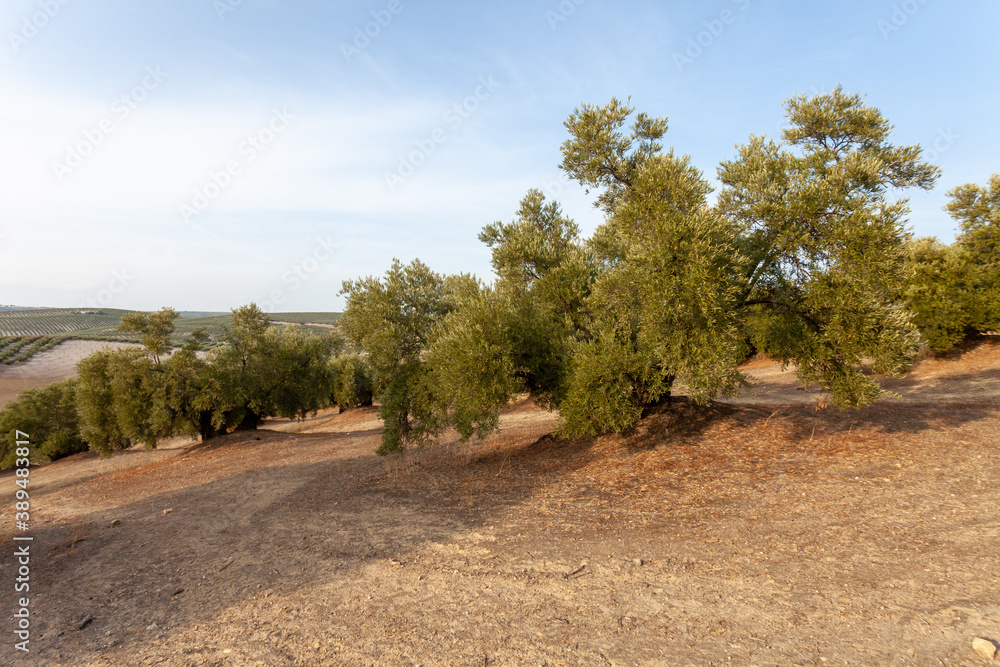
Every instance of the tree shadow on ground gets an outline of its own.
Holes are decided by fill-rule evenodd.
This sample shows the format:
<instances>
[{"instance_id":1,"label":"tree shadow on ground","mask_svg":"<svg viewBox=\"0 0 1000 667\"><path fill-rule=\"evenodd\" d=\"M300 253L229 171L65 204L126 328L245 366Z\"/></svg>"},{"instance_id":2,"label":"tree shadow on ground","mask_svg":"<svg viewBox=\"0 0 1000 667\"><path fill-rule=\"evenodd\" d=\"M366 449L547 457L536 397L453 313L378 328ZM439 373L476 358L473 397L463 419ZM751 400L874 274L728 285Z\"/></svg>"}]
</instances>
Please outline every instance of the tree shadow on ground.
<instances>
[{"instance_id":1,"label":"tree shadow on ground","mask_svg":"<svg viewBox=\"0 0 1000 667\"><path fill-rule=\"evenodd\" d=\"M201 624L212 624L241 604L264 610L277 597L301 590L317 591L333 582L344 581L379 561L401 563L427 544L470 534L501 518L506 511L582 468L615 467L623 458L641 461L641 454L687 444L689 450L712 445L704 440L724 426L738 445L743 437L773 428L780 447L790 440L807 441L816 433L850 433L852 429L888 433L918 433L927 429L950 428L998 416L998 402L955 404L882 403L859 411L816 410L809 406L766 407L717 403L701 406L680 397L651 411L642 422L622 435L567 439L551 435L551 422L515 427L484 441L461 445L453 438L397 458L374 458L380 429L346 433L286 433L266 430L231 434L153 466L80 483L73 494L105 485L108 491L122 493L122 504L75 517L72 521L41 525L34 531L32 589L37 595L37 657L78 665L100 652L108 631L123 644L107 653L142 651L160 633L167 639ZM150 484L160 479L177 487L129 498L128 486ZM284 664L288 660L261 647L259 658L268 664ZM242 457L242 470L217 472L233 457ZM71 623L91 613L95 622L80 632ZM0 568L0 577L13 579L14 565L6 561Z\"/></svg>"},{"instance_id":2,"label":"tree shadow on ground","mask_svg":"<svg viewBox=\"0 0 1000 667\"><path fill-rule=\"evenodd\" d=\"M485 522L503 507L478 507L473 517L457 500L413 477L403 480L373 454L379 430L356 433L289 434L264 431L232 433L193 447L184 454L154 465L155 470L136 469L82 482L79 491L120 484L149 485L156 476L184 485L75 517L72 521L37 524L32 532L33 653L41 660L81 665L104 650L107 631L121 644L106 655L146 645L157 636L211 622L248 599L262 606L268 594L283 595L304 588L318 589L378 561L405 561L408 554L430 541L442 542ZM198 482L198 475L210 470L238 448L240 456L265 464ZM297 463L291 449L335 451L343 445L344 455ZM12 581L17 568L8 561L0 566L0 576ZM72 625L89 613L95 620L80 632ZM33 502L40 508L58 499L48 492ZM267 664L284 664L284 658L261 654ZM512 488L512 503L525 496Z\"/></svg>"}]
</instances>

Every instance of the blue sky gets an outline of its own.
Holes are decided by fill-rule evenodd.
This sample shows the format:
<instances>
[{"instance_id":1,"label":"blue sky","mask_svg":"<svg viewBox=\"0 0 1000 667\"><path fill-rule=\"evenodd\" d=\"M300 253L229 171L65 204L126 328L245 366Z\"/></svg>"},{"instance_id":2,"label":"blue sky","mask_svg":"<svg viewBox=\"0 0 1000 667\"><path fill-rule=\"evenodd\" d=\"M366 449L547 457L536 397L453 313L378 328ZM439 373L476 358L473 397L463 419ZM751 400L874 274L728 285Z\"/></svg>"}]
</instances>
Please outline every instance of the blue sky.
<instances>
[{"instance_id":1,"label":"blue sky","mask_svg":"<svg viewBox=\"0 0 1000 667\"><path fill-rule=\"evenodd\" d=\"M723 0L698 3L582 0L488 3L382 0L340 3L272 0L173 0L161 3L102 0L6 0L0 12L4 41L0 54L0 303L73 307L91 305L139 309L224 310L254 301L273 311L339 310L341 280L384 272L393 258L419 258L441 273L469 271L490 278L489 253L476 236L488 222L511 219L524 192L536 186L558 201L588 234L602 220L581 188L562 180L558 167L566 117L579 105L630 97L635 108L670 120L666 143L691 159L715 183L716 167L753 133L777 137L783 124L782 102L794 94L828 92L837 85L865 95L896 126L895 143L920 145L944 173L934 192L911 194L913 232L952 240L955 225L942 210L948 188L999 172L1000 4L993 0L947 3L938 0L814 2Z\"/></svg>"}]
</instances>

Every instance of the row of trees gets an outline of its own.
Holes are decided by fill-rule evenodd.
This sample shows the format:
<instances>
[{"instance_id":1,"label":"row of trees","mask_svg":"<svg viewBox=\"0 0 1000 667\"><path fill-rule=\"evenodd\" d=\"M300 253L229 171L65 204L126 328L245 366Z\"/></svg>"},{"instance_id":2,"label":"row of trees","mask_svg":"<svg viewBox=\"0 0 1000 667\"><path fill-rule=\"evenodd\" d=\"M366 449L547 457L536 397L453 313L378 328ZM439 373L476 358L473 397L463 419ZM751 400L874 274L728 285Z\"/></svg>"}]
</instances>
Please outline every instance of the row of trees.
<instances>
[{"instance_id":1,"label":"row of trees","mask_svg":"<svg viewBox=\"0 0 1000 667\"><path fill-rule=\"evenodd\" d=\"M921 334L940 349L933 327L955 334L997 327L997 182L983 190L970 185L952 192L951 210L966 230L953 250L925 241L911 243L906 227L907 199L891 199L890 192L932 188L940 169L921 160L921 148L890 143L892 127L879 111L839 88L830 94L794 98L785 103L789 125L780 142L754 136L717 170L722 189L714 205L709 204L710 185L688 158L663 148L667 119L651 117L615 100L604 106L582 106L565 121L570 137L562 146L562 170L593 193L606 221L588 238L537 190L527 193L513 222L488 225L479 237L491 250L496 281L486 285L470 275L440 276L416 259L406 266L396 260L385 275L344 282L347 306L340 324L347 337L372 360L384 429L381 455L425 442L450 425L465 439L497 430L501 408L523 391L560 412L564 434L579 435L618 431L635 424L649 407L668 399L679 382L699 404L750 384L737 366L756 350L796 367L801 378L824 387L839 406L865 406L882 395L877 377L902 373L918 352ZM955 303L955 289L963 294L961 321L940 312L940 302ZM954 280L933 274L955 270Z\"/></svg>"},{"instance_id":2,"label":"row of trees","mask_svg":"<svg viewBox=\"0 0 1000 667\"><path fill-rule=\"evenodd\" d=\"M12 445L14 428L26 431L37 444L35 459L44 462L88 448L103 455L140 443L152 448L161 439L177 435L199 434L204 440L234 429L254 429L266 417L300 417L334 403L346 410L372 401L372 382L366 360L348 350L339 335L319 336L304 333L297 327L272 327L267 317L255 304L234 310L231 324L225 331L225 345L199 355L204 335L198 333L180 350L171 351L170 339L178 313L168 307L156 313L130 313L122 318L121 330L141 336L142 348L103 349L78 363L78 377L40 390L28 391L0 412L0 433L11 435L1 447ZM13 465L12 451L0 450L0 467Z\"/></svg>"},{"instance_id":3,"label":"row of trees","mask_svg":"<svg viewBox=\"0 0 1000 667\"><path fill-rule=\"evenodd\" d=\"M663 147L667 123L614 100L603 106L583 105L565 121L570 137L562 146L562 170L593 194L606 219L589 238L538 190L527 192L512 222L487 225L479 237L491 250L495 280L488 285L468 274L441 276L419 261L394 263L384 276L345 281L341 293L348 296L340 336L310 337L296 328L274 328L256 305L236 309L223 346L200 356L200 336L168 355L175 310L126 315L121 329L142 336L143 349L104 350L79 363L79 379L25 395L0 414L0 433L34 427L44 455L54 457L86 445L101 454L179 434L196 433L207 439L231 429L254 429L265 416L297 417L335 402L345 409L378 398L384 426L380 455L428 442L449 426L466 439L496 431L501 409L520 393L561 414L563 434L582 435L619 431L635 424L650 407L667 400L680 382L692 401L703 403L751 384L738 365L757 350L796 367L800 378L824 387L837 405L861 407L883 394L876 378L905 371L923 342L945 351L968 334L1000 328L1000 179L953 189L948 209L962 229L952 247L927 238L913 241L906 228L907 200L890 197L892 192L934 187L939 169L921 159L921 148L890 143L891 126L878 110L838 88L832 93L786 101L788 124L780 142L754 136L717 170L722 189L710 205L711 185L689 159Z\"/></svg>"}]
</instances>

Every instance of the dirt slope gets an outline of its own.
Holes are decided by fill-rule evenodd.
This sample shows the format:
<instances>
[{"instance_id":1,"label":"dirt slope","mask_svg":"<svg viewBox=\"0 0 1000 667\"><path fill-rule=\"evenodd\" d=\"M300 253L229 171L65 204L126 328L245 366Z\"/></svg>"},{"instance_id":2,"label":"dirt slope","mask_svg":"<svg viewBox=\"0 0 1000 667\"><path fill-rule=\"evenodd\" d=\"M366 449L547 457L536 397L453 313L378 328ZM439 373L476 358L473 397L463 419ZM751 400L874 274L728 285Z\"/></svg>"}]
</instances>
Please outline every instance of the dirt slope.
<instances>
[{"instance_id":1,"label":"dirt slope","mask_svg":"<svg viewBox=\"0 0 1000 667\"><path fill-rule=\"evenodd\" d=\"M975 636L1000 640L1000 473L996 460L1000 428L1000 346L987 345L953 359L927 362L897 388L903 398L857 412L815 408L770 365L754 369L766 381L748 401L697 409L680 400L624 435L569 443L548 437L556 417L523 402L506 411L502 436L471 445L444 443L388 460L373 456L381 428L373 409L280 424L166 452L130 452L103 462L85 454L32 472L34 556L32 563L32 655L16 657L8 639L0 647L3 663L62 665L986 665L970 648ZM12 507L4 504L1 539L11 545ZM13 498L12 477L0 477L0 494ZM12 582L15 570L6 558L0 581ZM88 613L95 620L80 632L72 624ZM796 401L768 401L788 390Z\"/></svg>"}]
</instances>

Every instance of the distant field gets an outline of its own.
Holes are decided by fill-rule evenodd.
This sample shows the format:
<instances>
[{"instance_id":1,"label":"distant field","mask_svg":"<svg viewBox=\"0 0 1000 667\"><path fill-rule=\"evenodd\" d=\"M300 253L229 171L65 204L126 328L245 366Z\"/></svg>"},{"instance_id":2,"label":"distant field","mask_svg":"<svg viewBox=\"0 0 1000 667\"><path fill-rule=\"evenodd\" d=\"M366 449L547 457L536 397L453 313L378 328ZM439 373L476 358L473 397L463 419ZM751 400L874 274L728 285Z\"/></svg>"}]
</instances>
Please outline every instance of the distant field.
<instances>
[{"instance_id":1,"label":"distant field","mask_svg":"<svg viewBox=\"0 0 1000 667\"><path fill-rule=\"evenodd\" d=\"M294 312L292 313L274 313L270 314L270 320L277 321L292 322L302 324L319 324L336 325L343 313L331 312Z\"/></svg>"},{"instance_id":2,"label":"distant field","mask_svg":"<svg viewBox=\"0 0 1000 667\"><path fill-rule=\"evenodd\" d=\"M32 309L0 311L0 363L9 364L26 361L36 354L50 349L67 340L90 340L110 342L138 342L138 337L116 331L122 317L130 311L118 309ZM181 346L195 331L202 329L209 336L207 345L219 344L224 336L224 328L231 320L231 314L216 314L198 317L201 313L190 312L175 321L175 333L172 339L174 345ZM301 313L276 313L269 315L272 321L302 324L305 331L321 335L328 333L330 327L339 319L340 313L324 312ZM305 326L314 323L321 326Z\"/></svg>"},{"instance_id":3,"label":"distant field","mask_svg":"<svg viewBox=\"0 0 1000 667\"><path fill-rule=\"evenodd\" d=\"M48 350L36 353L23 363L0 365L0 408L16 398L21 391L30 388L40 388L76 375L76 366L79 361L105 347L118 349L129 346L129 343L68 339L63 339L60 344Z\"/></svg>"},{"instance_id":4,"label":"distant field","mask_svg":"<svg viewBox=\"0 0 1000 667\"><path fill-rule=\"evenodd\" d=\"M97 336L113 336L118 339L125 337L115 331L123 315L129 311L114 309L89 310L85 309L40 309L38 310L21 310L0 312L0 336L39 336L73 333L79 338L79 334L91 333Z\"/></svg>"}]
</instances>

